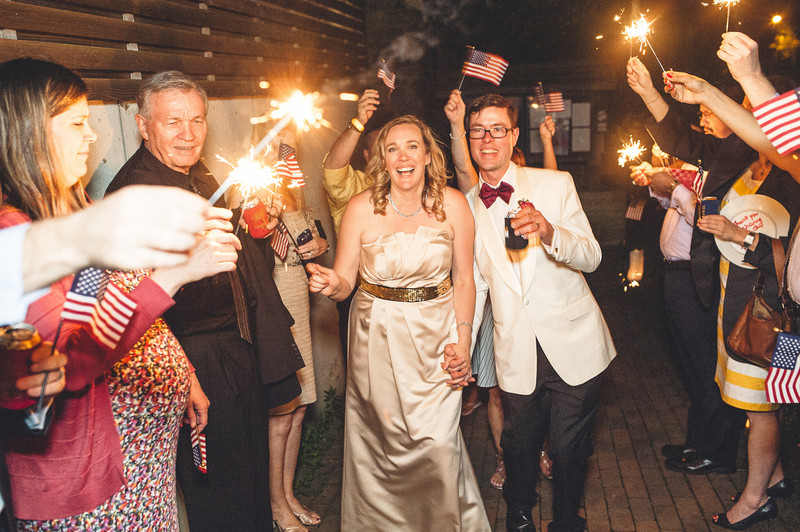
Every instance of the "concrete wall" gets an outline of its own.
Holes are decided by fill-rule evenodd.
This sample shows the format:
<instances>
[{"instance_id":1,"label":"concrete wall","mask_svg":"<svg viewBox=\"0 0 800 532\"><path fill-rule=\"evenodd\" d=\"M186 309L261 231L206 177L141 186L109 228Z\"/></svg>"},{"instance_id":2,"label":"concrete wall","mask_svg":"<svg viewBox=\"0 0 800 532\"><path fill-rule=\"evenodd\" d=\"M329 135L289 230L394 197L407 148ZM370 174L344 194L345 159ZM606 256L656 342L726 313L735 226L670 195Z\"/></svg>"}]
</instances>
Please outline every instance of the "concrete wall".
<instances>
[{"instance_id":1,"label":"concrete wall","mask_svg":"<svg viewBox=\"0 0 800 532\"><path fill-rule=\"evenodd\" d=\"M142 140L135 123L136 105L132 103L108 104L92 101L90 122L98 135L98 140L93 146L89 161L89 175L92 179L86 188L94 199L100 198L111 180L122 165L138 148ZM234 99L212 99L209 104L209 132L202 159L220 182L227 177L230 167L216 159L217 154L234 163L247 154L250 147L254 143L249 118L263 113L269 104L267 98L238 98ZM324 117L335 125L330 129L314 129L302 135L298 152L298 161L306 176L305 196L307 205L314 209L316 217L322 220L332 250L317 261L326 266L332 266L335 246L335 237L324 190L321 183L321 161L338 134L345 128L350 117L355 116L355 103L342 101L331 96L321 100L320 105L324 110ZM338 335L338 315L335 304L326 297L311 295L312 338L315 370L320 409L325 390L332 388L342 391L344 384L344 363Z\"/></svg>"}]
</instances>

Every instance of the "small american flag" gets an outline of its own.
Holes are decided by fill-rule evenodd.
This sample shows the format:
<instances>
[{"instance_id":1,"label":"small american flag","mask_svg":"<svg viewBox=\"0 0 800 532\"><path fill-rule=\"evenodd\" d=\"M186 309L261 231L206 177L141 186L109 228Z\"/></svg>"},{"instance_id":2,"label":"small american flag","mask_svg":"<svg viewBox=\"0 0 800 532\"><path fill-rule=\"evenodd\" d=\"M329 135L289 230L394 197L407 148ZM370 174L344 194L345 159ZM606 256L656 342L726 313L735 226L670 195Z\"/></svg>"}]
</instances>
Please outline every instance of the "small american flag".
<instances>
[{"instance_id":1,"label":"small american flag","mask_svg":"<svg viewBox=\"0 0 800 532\"><path fill-rule=\"evenodd\" d=\"M289 241L288 230L280 219L271 239L271 246L275 252L282 261L286 259L290 242Z\"/></svg>"},{"instance_id":2,"label":"small american flag","mask_svg":"<svg viewBox=\"0 0 800 532\"><path fill-rule=\"evenodd\" d=\"M544 107L546 112L549 113L561 112L565 111L565 107L563 99L563 94L560 92L552 92L544 95Z\"/></svg>"},{"instance_id":3,"label":"small american flag","mask_svg":"<svg viewBox=\"0 0 800 532\"><path fill-rule=\"evenodd\" d=\"M537 104L538 105L544 107L545 103L545 95L543 89L542 83L538 81L538 84L533 88L534 94L534 98Z\"/></svg>"},{"instance_id":4,"label":"small american flag","mask_svg":"<svg viewBox=\"0 0 800 532\"><path fill-rule=\"evenodd\" d=\"M196 427L191 430L191 439L192 453L194 465L201 473L207 473L207 463L206 442L206 438L205 434L199 432Z\"/></svg>"},{"instance_id":5,"label":"small american flag","mask_svg":"<svg viewBox=\"0 0 800 532\"><path fill-rule=\"evenodd\" d=\"M137 305L112 283L108 282L108 277L105 271L94 267L87 267L76 274L71 287L67 295L61 315L61 319L68 322L84 323L88 324L92 335L97 341L105 345L111 349L115 348L130 320Z\"/></svg>"},{"instance_id":6,"label":"small american flag","mask_svg":"<svg viewBox=\"0 0 800 532\"><path fill-rule=\"evenodd\" d=\"M754 108L752 112L761 128L780 155L786 155L800 148L800 87L775 97Z\"/></svg>"},{"instance_id":7,"label":"small american flag","mask_svg":"<svg viewBox=\"0 0 800 532\"><path fill-rule=\"evenodd\" d=\"M396 75L390 71L385 64L382 68L378 68L377 74L377 78L383 80L384 84L389 88L390 92L394 90L395 86Z\"/></svg>"},{"instance_id":8,"label":"small american flag","mask_svg":"<svg viewBox=\"0 0 800 532\"><path fill-rule=\"evenodd\" d=\"M695 193L696 197L700 197L704 181L704 173L701 168L697 170L682 169L676 168L668 168L668 172L684 186Z\"/></svg>"},{"instance_id":9,"label":"small american flag","mask_svg":"<svg viewBox=\"0 0 800 532\"><path fill-rule=\"evenodd\" d=\"M797 368L798 356L800 352L800 336L788 333L780 332L773 355L772 360L765 383L767 401L774 403L800 403L800 368Z\"/></svg>"},{"instance_id":10,"label":"small american flag","mask_svg":"<svg viewBox=\"0 0 800 532\"><path fill-rule=\"evenodd\" d=\"M462 74L485 80L499 86L506 70L509 65L507 61L498 55L479 51L472 49L467 60L463 63Z\"/></svg>"},{"instance_id":11,"label":"small american flag","mask_svg":"<svg viewBox=\"0 0 800 532\"><path fill-rule=\"evenodd\" d=\"M627 208L625 217L631 220L640 221L643 213L644 207L646 203L646 199L642 198L639 198L635 201L630 202Z\"/></svg>"},{"instance_id":12,"label":"small american flag","mask_svg":"<svg viewBox=\"0 0 800 532\"><path fill-rule=\"evenodd\" d=\"M287 144L281 143L279 149L279 162L275 167L278 174L283 177L287 177L295 181L295 186L303 186L304 184L303 173L299 166L296 156L296 149Z\"/></svg>"}]
</instances>

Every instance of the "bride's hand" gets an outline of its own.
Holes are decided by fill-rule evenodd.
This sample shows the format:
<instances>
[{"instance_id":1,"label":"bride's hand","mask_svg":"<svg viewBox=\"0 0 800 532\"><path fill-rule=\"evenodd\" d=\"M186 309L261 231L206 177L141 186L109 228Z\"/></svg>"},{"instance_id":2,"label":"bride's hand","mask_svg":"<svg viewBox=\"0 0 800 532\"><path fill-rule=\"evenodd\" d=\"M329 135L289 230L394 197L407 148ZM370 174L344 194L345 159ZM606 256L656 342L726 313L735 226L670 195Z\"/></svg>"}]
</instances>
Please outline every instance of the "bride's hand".
<instances>
[{"instance_id":1,"label":"bride's hand","mask_svg":"<svg viewBox=\"0 0 800 532\"><path fill-rule=\"evenodd\" d=\"M456 343L450 343L445 346L444 351L444 360L441 367L450 374L451 379L446 382L451 386L468 386L469 382L474 382L474 378L471 373L471 367L467 349L462 344Z\"/></svg>"}]
</instances>

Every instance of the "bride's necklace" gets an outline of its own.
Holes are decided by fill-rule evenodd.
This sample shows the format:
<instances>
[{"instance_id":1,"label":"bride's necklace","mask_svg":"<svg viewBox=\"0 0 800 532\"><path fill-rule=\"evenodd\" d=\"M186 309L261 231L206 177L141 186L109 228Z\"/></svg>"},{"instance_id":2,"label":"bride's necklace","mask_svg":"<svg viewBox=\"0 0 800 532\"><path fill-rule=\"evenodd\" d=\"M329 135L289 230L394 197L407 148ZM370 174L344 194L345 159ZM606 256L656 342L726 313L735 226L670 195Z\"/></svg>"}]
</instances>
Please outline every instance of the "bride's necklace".
<instances>
[{"instance_id":1,"label":"bride's necklace","mask_svg":"<svg viewBox=\"0 0 800 532\"><path fill-rule=\"evenodd\" d=\"M400 211L397 207L393 201L391 193L389 193L388 196L389 201L391 205L396 212L403 217L408 218L412 217L419 213L422 209L424 205L420 205L420 206L414 213L410 214L406 214Z\"/></svg>"}]
</instances>

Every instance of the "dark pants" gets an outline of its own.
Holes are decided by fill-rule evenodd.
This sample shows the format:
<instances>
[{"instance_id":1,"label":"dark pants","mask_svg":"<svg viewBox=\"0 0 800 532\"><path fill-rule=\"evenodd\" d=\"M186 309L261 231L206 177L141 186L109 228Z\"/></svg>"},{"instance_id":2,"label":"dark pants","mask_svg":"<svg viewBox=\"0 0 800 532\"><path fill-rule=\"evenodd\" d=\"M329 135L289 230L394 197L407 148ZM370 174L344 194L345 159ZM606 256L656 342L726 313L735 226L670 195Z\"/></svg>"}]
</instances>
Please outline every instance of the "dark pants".
<instances>
[{"instance_id":1,"label":"dark pants","mask_svg":"<svg viewBox=\"0 0 800 532\"><path fill-rule=\"evenodd\" d=\"M522 511L529 514L535 502L535 483L538 476L539 453L546 434L546 423L550 423L548 451L553 461L553 518L552 529L573 528L583 522L578 513L585 482L588 458L593 452L591 429L600 394L600 375L578 386L570 386L561 379L552 367L537 342L537 378L535 391L527 396L500 391L505 423L501 439L507 476L503 491L509 512Z\"/></svg>"},{"instance_id":2,"label":"dark pants","mask_svg":"<svg viewBox=\"0 0 800 532\"><path fill-rule=\"evenodd\" d=\"M181 429L178 445L177 476L184 495L190 530L194 532L231 530L244 531L272 531L268 470L268 415L264 388L259 382L256 362L251 346L240 338L238 330L230 329L222 332L184 336L179 339L195 369L197 377L210 402L208 424L206 428L208 473L204 474L194 468L188 425Z\"/></svg>"},{"instance_id":3,"label":"dark pants","mask_svg":"<svg viewBox=\"0 0 800 532\"><path fill-rule=\"evenodd\" d=\"M687 388L690 400L687 421L686 445L696 449L698 458L707 458L724 465L736 466L739 438L743 425L743 418L737 410L723 402L715 379L717 355L717 307L705 308L697 296L691 270L679 267L686 262L666 267L664 277L665 310L676 363Z\"/></svg>"}]
</instances>

